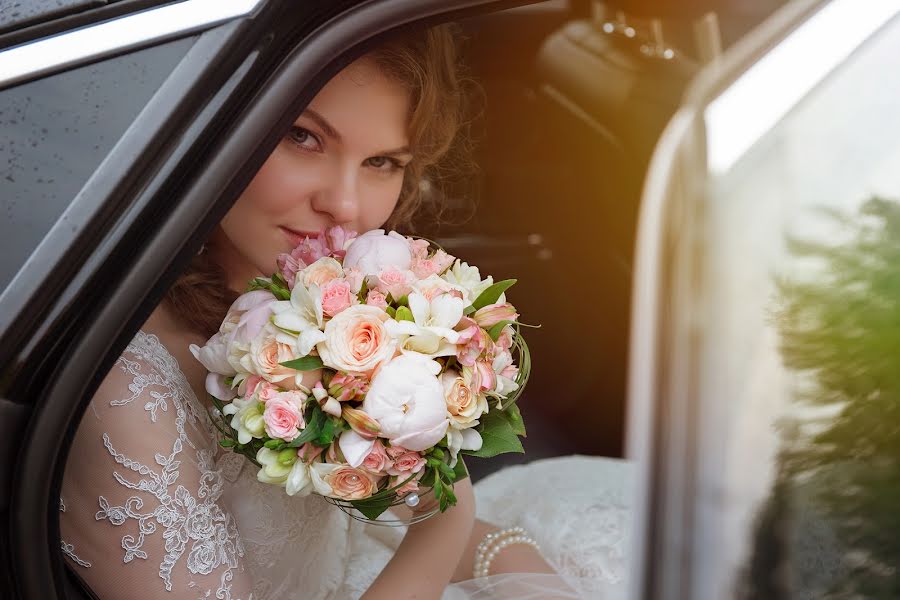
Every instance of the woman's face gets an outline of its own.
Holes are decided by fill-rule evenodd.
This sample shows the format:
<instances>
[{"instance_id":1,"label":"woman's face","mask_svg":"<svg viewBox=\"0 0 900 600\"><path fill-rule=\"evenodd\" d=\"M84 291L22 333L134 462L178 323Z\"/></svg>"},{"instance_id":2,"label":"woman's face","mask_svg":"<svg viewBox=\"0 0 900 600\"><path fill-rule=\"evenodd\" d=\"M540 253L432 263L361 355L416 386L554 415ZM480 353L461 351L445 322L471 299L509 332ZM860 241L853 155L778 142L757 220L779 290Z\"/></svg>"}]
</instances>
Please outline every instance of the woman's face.
<instances>
[{"instance_id":1,"label":"woman's face","mask_svg":"<svg viewBox=\"0 0 900 600\"><path fill-rule=\"evenodd\" d=\"M225 269L232 288L242 291L250 278L275 272L277 254L288 252L304 238L336 225L361 232L380 227L391 215L400 194L405 167L412 157L408 148L407 125L410 107L408 93L397 83L386 78L371 60L363 58L350 65L324 86L270 156L213 234L211 249L216 259Z\"/></svg>"}]
</instances>

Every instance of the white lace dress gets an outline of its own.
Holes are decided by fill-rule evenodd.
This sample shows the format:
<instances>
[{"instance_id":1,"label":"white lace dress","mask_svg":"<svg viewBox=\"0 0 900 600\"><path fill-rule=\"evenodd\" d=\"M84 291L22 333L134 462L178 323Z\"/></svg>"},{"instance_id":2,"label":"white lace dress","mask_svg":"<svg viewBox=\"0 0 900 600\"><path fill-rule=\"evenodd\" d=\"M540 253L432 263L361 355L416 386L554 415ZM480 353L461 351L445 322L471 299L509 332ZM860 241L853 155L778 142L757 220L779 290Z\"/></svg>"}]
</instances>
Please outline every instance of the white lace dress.
<instances>
[{"instance_id":1,"label":"white lace dress","mask_svg":"<svg viewBox=\"0 0 900 600\"><path fill-rule=\"evenodd\" d=\"M61 549L100 598L339 599L359 597L387 563L405 533L404 529L363 525L316 495L290 498L281 489L257 482L255 469L245 458L219 449L215 429L177 363L156 336L139 331L98 390L77 432L66 469L60 506ZM499 526L523 525L540 542L542 552L577 592L563 597L601 599L623 598L630 470L625 462L608 459L568 456L505 469L479 482L475 487L478 516ZM449 586L443 598L542 597L542 576L534 575L527 586L525 578L496 576Z\"/></svg>"}]
</instances>

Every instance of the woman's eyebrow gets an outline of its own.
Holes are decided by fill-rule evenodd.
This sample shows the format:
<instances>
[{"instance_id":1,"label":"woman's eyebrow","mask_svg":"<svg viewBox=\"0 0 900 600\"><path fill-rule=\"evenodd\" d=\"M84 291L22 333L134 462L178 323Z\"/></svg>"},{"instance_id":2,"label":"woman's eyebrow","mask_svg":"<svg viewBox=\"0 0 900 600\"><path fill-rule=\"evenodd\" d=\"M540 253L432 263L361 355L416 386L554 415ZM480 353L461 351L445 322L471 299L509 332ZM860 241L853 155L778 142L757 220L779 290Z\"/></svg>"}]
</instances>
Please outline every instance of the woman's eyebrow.
<instances>
[{"instance_id":1,"label":"woman's eyebrow","mask_svg":"<svg viewBox=\"0 0 900 600\"><path fill-rule=\"evenodd\" d=\"M341 136L324 117L312 109L308 108L302 113L302 116L306 116L315 122L318 126L322 128L326 135L339 142L341 141Z\"/></svg>"},{"instance_id":2,"label":"woman's eyebrow","mask_svg":"<svg viewBox=\"0 0 900 600\"><path fill-rule=\"evenodd\" d=\"M316 123L324 132L327 136L340 143L342 139L339 133L324 117L313 109L308 108L301 114ZM378 155L389 156L411 155L412 152L409 146L403 146L399 148L382 152Z\"/></svg>"}]
</instances>

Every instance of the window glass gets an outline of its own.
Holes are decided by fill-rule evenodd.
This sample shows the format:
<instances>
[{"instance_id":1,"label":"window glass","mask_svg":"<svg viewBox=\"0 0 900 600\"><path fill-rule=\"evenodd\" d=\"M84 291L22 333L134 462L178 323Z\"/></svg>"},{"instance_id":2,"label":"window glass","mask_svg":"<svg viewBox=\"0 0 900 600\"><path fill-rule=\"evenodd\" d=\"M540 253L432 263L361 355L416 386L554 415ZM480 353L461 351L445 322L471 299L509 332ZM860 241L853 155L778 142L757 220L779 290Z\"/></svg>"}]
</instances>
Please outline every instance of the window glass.
<instances>
[{"instance_id":1,"label":"window glass","mask_svg":"<svg viewBox=\"0 0 900 600\"><path fill-rule=\"evenodd\" d=\"M148 101L192 45L193 39L189 38L132 53L28 83L0 92L0 189L2 193L3 210L0 216L0 230L4 251L0 256L0 289L5 288L18 270Z\"/></svg>"},{"instance_id":2,"label":"window glass","mask_svg":"<svg viewBox=\"0 0 900 600\"><path fill-rule=\"evenodd\" d=\"M895 22L861 48L725 173L712 179L704 273L709 292L704 315L699 388L698 492L696 514L693 598L893 598L900 588L900 543L896 534L900 521L900 179L900 74L895 67L900 50L900 23Z\"/></svg>"}]
</instances>

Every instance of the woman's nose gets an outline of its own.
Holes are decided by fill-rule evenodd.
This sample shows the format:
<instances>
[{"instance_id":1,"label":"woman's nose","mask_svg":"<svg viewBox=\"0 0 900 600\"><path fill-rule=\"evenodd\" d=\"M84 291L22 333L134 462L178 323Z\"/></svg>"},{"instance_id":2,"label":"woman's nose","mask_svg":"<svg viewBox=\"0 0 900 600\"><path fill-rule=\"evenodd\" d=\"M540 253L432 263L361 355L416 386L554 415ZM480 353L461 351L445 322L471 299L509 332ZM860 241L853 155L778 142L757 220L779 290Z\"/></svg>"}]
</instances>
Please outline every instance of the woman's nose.
<instances>
[{"instance_id":1,"label":"woman's nose","mask_svg":"<svg viewBox=\"0 0 900 600\"><path fill-rule=\"evenodd\" d=\"M345 174L327 183L314 198L313 208L318 212L327 214L332 222L337 225L343 225L355 222L359 214L360 204L360 194L357 176L351 174Z\"/></svg>"}]
</instances>

